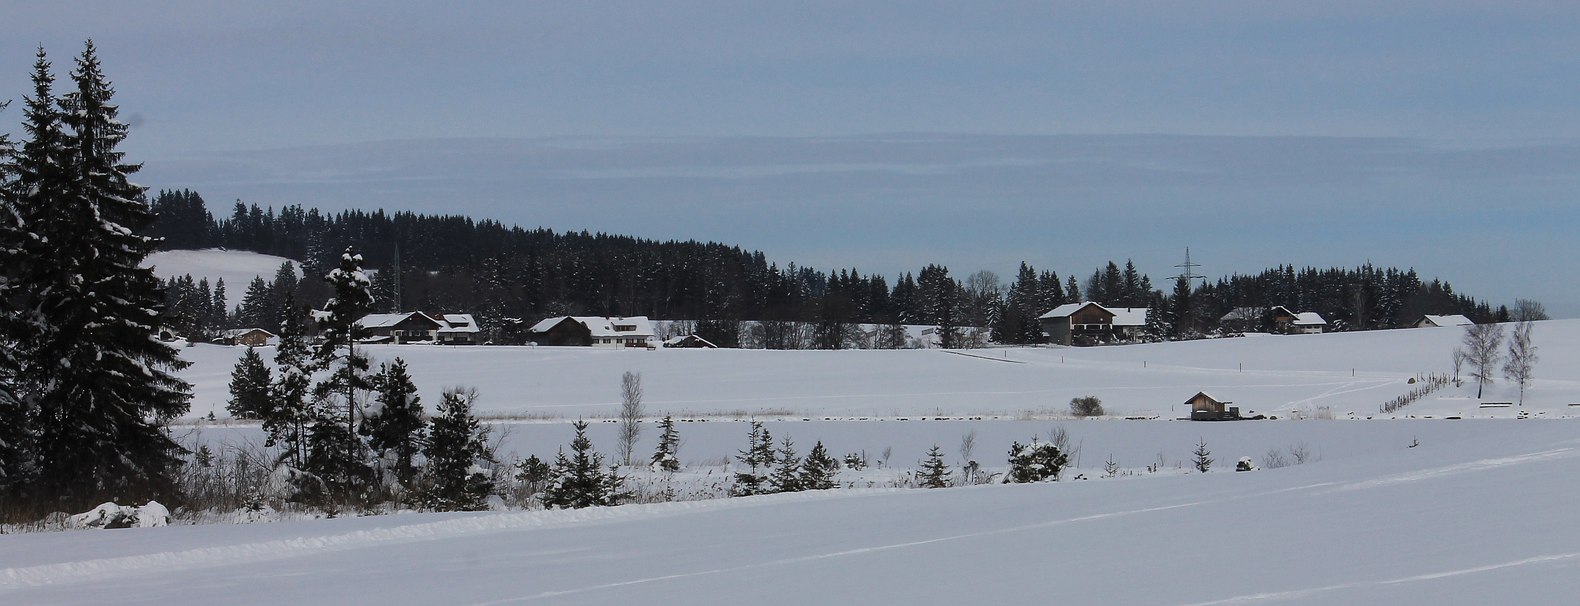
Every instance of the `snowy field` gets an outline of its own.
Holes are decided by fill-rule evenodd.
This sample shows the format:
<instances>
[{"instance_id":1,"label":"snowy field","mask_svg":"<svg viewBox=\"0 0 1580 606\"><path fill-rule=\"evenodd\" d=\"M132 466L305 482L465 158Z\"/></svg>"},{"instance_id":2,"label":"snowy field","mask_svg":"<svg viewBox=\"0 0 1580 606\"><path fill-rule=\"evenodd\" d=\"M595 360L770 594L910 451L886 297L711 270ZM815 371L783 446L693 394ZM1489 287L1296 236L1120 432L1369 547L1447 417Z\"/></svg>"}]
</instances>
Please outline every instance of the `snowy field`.
<instances>
[{"instance_id":1,"label":"snowy field","mask_svg":"<svg viewBox=\"0 0 1580 606\"><path fill-rule=\"evenodd\" d=\"M500 417L563 419L613 417L618 409L620 377L624 371L641 372L648 411L680 417L911 418L942 416L1045 418L1065 414L1070 398L1095 394L1111 415L1171 418L1189 414L1181 404L1200 390L1232 402L1246 414L1313 416L1324 408L1335 417L1377 416L1381 404L1412 389L1409 379L1425 373L1449 374L1451 352L1462 337L1462 329L1434 328L1317 335L1270 336L1094 348L1033 347L963 351L915 350L773 351L765 350L622 350L567 347L465 347L430 345L383 345L366 347L376 362L404 358L426 402L433 406L444 386L465 385L479 389L481 412ZM1533 333L1541 358L1523 410L1533 415L1568 416L1580 409L1580 353L1580 319L1538 322ZM229 373L245 348L200 344L180 350L194 365L182 375L196 386L191 416L224 415ZM1516 402L1518 391L1501 379L1478 401L1473 383L1441 390L1392 416L1517 416L1521 407L1480 409L1480 402ZM272 349L264 348L262 357L272 361Z\"/></svg>"},{"instance_id":2,"label":"snowy field","mask_svg":"<svg viewBox=\"0 0 1580 606\"><path fill-rule=\"evenodd\" d=\"M1161 473L1033 485L998 485L936 490L850 490L569 511L399 515L235 526L199 526L18 535L0 538L0 602L9 604L330 603L429 604L930 604L1046 602L1093 604L1571 604L1580 587L1580 526L1573 523L1580 463L1576 422L1557 420L1289 421L1211 425L1209 443L1239 429L1280 433L1274 441L1321 439L1356 431L1381 440L1365 456L1332 456L1303 465L1249 472ZM1170 428L1169 442L1196 436L1193 424L1161 421L1101 424L1134 428L1150 441L1159 427ZM1401 440L1408 433L1420 441L1413 449Z\"/></svg>"},{"instance_id":3,"label":"snowy field","mask_svg":"<svg viewBox=\"0 0 1580 606\"><path fill-rule=\"evenodd\" d=\"M726 476L725 459L746 445L747 418L759 418L776 437L791 436L802 454L820 439L835 456L864 451L875 468L837 477L847 490L637 505L588 510L392 515L250 524L25 534L0 537L0 604L188 603L643 604L941 604L1046 601L1082 604L1571 604L1580 589L1580 526L1572 523L1580 473L1580 365L1580 321L1541 321L1534 331L1541 358L1523 408L1480 408L1480 402L1517 401L1518 393L1502 379L1478 401L1472 384L1445 388L1393 414L1378 415L1378 405L1411 389L1418 373L1446 373L1460 329L1432 329L1236 339L1100 348L798 352L407 346L369 347L376 359L405 358L430 408L445 385L477 386L503 456L550 455L571 439L570 419L589 418L594 446L612 454L620 373L641 372L649 414L681 416L683 474ZM1011 441L1045 440L1060 426L1079 450L1062 482L1036 485L990 485L933 490L891 488L937 443L958 472L962 437L975 436L973 459L998 472ZM256 447L260 429L223 418L229 370L244 348L198 345L182 348L197 395L192 416L176 429L178 440L236 448ZM1185 399L1202 390L1276 420L1217 423L1178 421ZM1304 453L1305 463L1244 473L1229 472L1241 456L1262 462L1270 451ZM1070 397L1100 396L1111 417L1078 421L1065 416ZM1217 462L1206 475L1190 469L1191 449L1206 442ZM650 453L658 433L649 421L637 451Z\"/></svg>"}]
</instances>

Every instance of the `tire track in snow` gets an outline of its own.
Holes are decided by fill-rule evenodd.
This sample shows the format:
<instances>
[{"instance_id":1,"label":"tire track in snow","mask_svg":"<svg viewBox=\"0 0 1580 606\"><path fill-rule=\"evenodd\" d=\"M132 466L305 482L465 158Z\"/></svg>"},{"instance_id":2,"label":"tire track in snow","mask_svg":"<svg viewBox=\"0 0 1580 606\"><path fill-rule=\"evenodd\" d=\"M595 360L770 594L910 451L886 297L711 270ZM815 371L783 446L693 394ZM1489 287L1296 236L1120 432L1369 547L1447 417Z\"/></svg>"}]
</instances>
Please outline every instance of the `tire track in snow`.
<instances>
[{"instance_id":1,"label":"tire track in snow","mask_svg":"<svg viewBox=\"0 0 1580 606\"><path fill-rule=\"evenodd\" d=\"M1191 603L1183 606L1218 606L1273 601L1283 601L1307 598L1324 593L1341 590L1422 582L1530 565L1580 558L1580 552L1536 556L1512 561L1453 570L1419 574L1405 577L1377 581L1346 583L1277 592L1266 592L1229 597L1217 600Z\"/></svg>"}]
</instances>

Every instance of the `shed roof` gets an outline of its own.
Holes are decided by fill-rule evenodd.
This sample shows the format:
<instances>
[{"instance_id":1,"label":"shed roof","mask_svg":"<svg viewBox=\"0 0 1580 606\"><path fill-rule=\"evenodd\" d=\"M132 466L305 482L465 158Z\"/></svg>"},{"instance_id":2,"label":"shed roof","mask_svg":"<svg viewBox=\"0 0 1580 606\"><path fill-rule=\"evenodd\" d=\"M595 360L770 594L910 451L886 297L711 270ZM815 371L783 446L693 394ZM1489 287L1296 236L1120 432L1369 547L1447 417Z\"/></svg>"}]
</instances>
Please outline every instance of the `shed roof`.
<instances>
[{"instance_id":1,"label":"shed roof","mask_svg":"<svg viewBox=\"0 0 1580 606\"><path fill-rule=\"evenodd\" d=\"M1292 324L1296 326L1324 326L1328 324L1322 316L1316 312L1301 312L1296 314Z\"/></svg>"}]
</instances>

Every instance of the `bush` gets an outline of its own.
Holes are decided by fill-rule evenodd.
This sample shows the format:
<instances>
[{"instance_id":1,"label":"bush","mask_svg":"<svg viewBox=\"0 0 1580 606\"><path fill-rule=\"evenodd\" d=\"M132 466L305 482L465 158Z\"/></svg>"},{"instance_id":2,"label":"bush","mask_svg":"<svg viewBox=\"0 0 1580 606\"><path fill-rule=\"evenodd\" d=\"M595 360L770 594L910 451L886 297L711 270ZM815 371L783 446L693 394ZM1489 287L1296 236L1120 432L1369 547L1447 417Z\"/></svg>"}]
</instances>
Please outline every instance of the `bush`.
<instances>
[{"instance_id":1,"label":"bush","mask_svg":"<svg viewBox=\"0 0 1580 606\"><path fill-rule=\"evenodd\" d=\"M1094 396L1086 396L1074 398L1069 402L1070 410L1072 415L1078 417L1082 417L1103 416L1105 413L1101 403L1100 399Z\"/></svg>"},{"instance_id":2,"label":"bush","mask_svg":"<svg viewBox=\"0 0 1580 606\"><path fill-rule=\"evenodd\" d=\"M1068 457L1055 444L1046 442L1040 443L1034 440L1031 445L1024 445L1015 441L1011 447L1008 460L1010 467L1005 477L1004 483L1024 483L1039 482L1051 479L1056 480L1061 470L1068 462Z\"/></svg>"}]
</instances>

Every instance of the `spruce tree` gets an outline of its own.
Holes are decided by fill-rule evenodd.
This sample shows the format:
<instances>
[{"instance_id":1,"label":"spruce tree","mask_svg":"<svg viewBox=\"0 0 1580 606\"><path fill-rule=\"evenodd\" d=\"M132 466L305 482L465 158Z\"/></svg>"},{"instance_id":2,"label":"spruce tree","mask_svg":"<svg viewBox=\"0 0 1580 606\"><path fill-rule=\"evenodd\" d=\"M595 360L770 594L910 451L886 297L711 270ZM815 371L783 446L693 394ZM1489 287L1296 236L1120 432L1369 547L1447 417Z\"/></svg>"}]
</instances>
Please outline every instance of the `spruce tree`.
<instances>
[{"instance_id":1,"label":"spruce tree","mask_svg":"<svg viewBox=\"0 0 1580 606\"><path fill-rule=\"evenodd\" d=\"M409 484L416 472L415 455L422 450L426 435L426 429L421 402L404 361L397 356L392 364L381 365L380 371L374 378L376 410L369 412L363 426L371 447L382 456L387 454L395 457L392 466L398 480L404 485ZM437 431L440 422L437 418L434 422ZM451 397L450 392L445 393L447 399Z\"/></svg>"},{"instance_id":2,"label":"spruce tree","mask_svg":"<svg viewBox=\"0 0 1580 606\"><path fill-rule=\"evenodd\" d=\"M611 471L605 474L602 455L595 451L585 433L588 426L585 421L577 420L574 425L575 435L571 443L572 457L567 457L562 449L557 456L549 484L543 491L543 503L548 508L581 508L617 504L620 495L617 491L621 479Z\"/></svg>"},{"instance_id":3,"label":"spruce tree","mask_svg":"<svg viewBox=\"0 0 1580 606\"><path fill-rule=\"evenodd\" d=\"M15 496L14 491L30 476L32 450L28 438L31 422L20 390L22 361L16 336L11 333L10 324L20 319L7 312L0 321L0 501L11 501ZM23 247L30 235L24 232L21 212L16 202L18 194L12 183L14 149L8 135L0 133L0 304L10 309L12 287L20 274ZM0 110L6 109L10 102L2 102Z\"/></svg>"},{"instance_id":4,"label":"spruce tree","mask_svg":"<svg viewBox=\"0 0 1580 606\"><path fill-rule=\"evenodd\" d=\"M734 496L747 496L762 493L767 479L765 471L773 466L774 461L773 442L770 432L764 428L760 421L752 420L749 434L747 448L738 452L737 460L748 467L748 471L735 474L735 487L731 491Z\"/></svg>"},{"instance_id":5,"label":"spruce tree","mask_svg":"<svg viewBox=\"0 0 1580 606\"><path fill-rule=\"evenodd\" d=\"M1192 452L1194 457L1193 464L1194 468L1200 472L1205 473L1209 471L1214 461L1203 437Z\"/></svg>"},{"instance_id":6,"label":"spruce tree","mask_svg":"<svg viewBox=\"0 0 1580 606\"><path fill-rule=\"evenodd\" d=\"M227 410L232 417L242 419L263 419L271 416L272 399L270 392L272 381L271 371L253 347L248 347L242 357L233 368L229 385L230 399L227 404Z\"/></svg>"},{"instance_id":7,"label":"spruce tree","mask_svg":"<svg viewBox=\"0 0 1580 606\"><path fill-rule=\"evenodd\" d=\"M31 232L38 235L23 255L33 260L23 268L21 319L26 326L19 341L35 404L38 474L31 489L63 508L80 508L109 498L136 499L171 494L180 449L162 429L168 422L188 410L190 386L172 374L187 366L174 349L156 338L164 298L158 278L140 264L158 243L142 233L154 219L143 197L143 189L127 180L140 167L123 163L124 153L117 149L126 134L91 40L79 57L71 76L77 88L49 108L48 64L40 51L34 84L40 98L29 99L28 132L45 139L31 149L26 144L18 163L19 187L26 188L22 207Z\"/></svg>"},{"instance_id":8,"label":"spruce tree","mask_svg":"<svg viewBox=\"0 0 1580 606\"><path fill-rule=\"evenodd\" d=\"M779 493L786 492L796 492L803 489L800 479L801 460L795 451L792 440L789 436L785 436L775 457L777 463L773 472L769 479L771 492Z\"/></svg>"},{"instance_id":9,"label":"spruce tree","mask_svg":"<svg viewBox=\"0 0 1580 606\"><path fill-rule=\"evenodd\" d=\"M486 440L488 432L471 413L477 392L469 389L447 389L443 395L423 453L427 460L426 477L429 484L424 498L428 507L443 511L462 510L471 511L485 508L487 497L493 490L491 476L477 463L488 460Z\"/></svg>"},{"instance_id":10,"label":"spruce tree","mask_svg":"<svg viewBox=\"0 0 1580 606\"><path fill-rule=\"evenodd\" d=\"M306 309L294 304L294 298L287 296L285 317L279 328L279 344L276 349L275 364L277 375L270 390L273 403L263 421L263 428L267 435L265 445L270 447L280 444L286 446L285 458L291 466L299 469L304 466L307 456L307 428L315 416L310 400L311 376L315 368L311 351L305 336Z\"/></svg>"},{"instance_id":11,"label":"spruce tree","mask_svg":"<svg viewBox=\"0 0 1580 606\"><path fill-rule=\"evenodd\" d=\"M838 468L838 462L829 454L819 440L811 450L802 464L800 483L804 490L823 490L835 487L834 476Z\"/></svg>"},{"instance_id":12,"label":"spruce tree","mask_svg":"<svg viewBox=\"0 0 1580 606\"><path fill-rule=\"evenodd\" d=\"M943 455L939 446L934 444L928 453L928 458L922 464L918 479L921 486L927 488L941 488L949 486L952 472L943 460Z\"/></svg>"},{"instance_id":13,"label":"spruce tree","mask_svg":"<svg viewBox=\"0 0 1580 606\"><path fill-rule=\"evenodd\" d=\"M1048 442L1040 443L1034 438L1030 445L1022 445L1018 441L1013 443L1009 453L1009 470L1004 478L1004 483L1028 483L1049 480L1057 480L1062 469L1068 462L1068 456L1060 451L1055 444Z\"/></svg>"},{"instance_id":14,"label":"spruce tree","mask_svg":"<svg viewBox=\"0 0 1580 606\"><path fill-rule=\"evenodd\" d=\"M349 246L341 256L340 265L325 276L335 295L326 305L327 315L321 322L323 341L318 350L316 363L319 367L332 369L331 375L316 386L315 393L319 401L319 422L338 416L343 428L333 431L314 427L315 444L332 435L340 435L347 443L330 449L346 456L339 459L346 465L344 482L354 483L353 479L364 472L357 467L363 445L357 437L357 393L371 387L367 374L370 364L365 354L357 351L356 344L367 332L358 322L367 314L371 304L368 277L361 271L362 257ZM334 411L336 397L341 400L339 412ZM325 482L335 484L328 477Z\"/></svg>"},{"instance_id":15,"label":"spruce tree","mask_svg":"<svg viewBox=\"0 0 1580 606\"><path fill-rule=\"evenodd\" d=\"M666 414L659 426L661 433L658 445L650 461L651 467L656 471L676 472L680 469L679 461L676 455L679 444L679 438L672 417Z\"/></svg>"}]
</instances>

